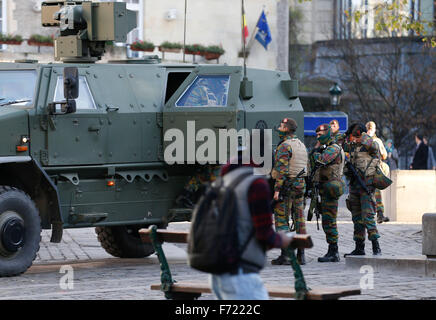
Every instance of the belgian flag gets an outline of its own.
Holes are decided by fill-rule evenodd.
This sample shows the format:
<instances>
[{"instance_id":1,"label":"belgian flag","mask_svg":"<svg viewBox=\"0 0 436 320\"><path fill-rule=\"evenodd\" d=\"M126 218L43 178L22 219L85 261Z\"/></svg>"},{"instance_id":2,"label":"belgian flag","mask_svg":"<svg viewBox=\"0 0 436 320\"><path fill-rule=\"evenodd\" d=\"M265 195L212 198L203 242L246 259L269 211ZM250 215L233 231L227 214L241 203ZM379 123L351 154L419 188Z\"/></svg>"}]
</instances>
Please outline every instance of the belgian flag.
<instances>
[{"instance_id":1,"label":"belgian flag","mask_svg":"<svg viewBox=\"0 0 436 320\"><path fill-rule=\"evenodd\" d=\"M244 7L244 1L242 1L242 14L243 30L243 38L245 43L246 41L246 40L249 34L248 29L246 22L246 19Z\"/></svg>"}]
</instances>

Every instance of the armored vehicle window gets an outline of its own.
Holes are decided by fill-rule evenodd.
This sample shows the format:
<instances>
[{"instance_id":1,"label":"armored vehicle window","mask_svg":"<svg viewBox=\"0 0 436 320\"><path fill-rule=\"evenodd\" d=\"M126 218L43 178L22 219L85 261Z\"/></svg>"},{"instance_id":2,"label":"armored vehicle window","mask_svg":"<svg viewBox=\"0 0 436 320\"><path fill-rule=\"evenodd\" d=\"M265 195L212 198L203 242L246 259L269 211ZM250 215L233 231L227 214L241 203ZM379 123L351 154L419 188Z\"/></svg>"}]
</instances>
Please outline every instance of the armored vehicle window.
<instances>
[{"instance_id":1,"label":"armored vehicle window","mask_svg":"<svg viewBox=\"0 0 436 320\"><path fill-rule=\"evenodd\" d=\"M85 76L79 76L79 96L76 100L77 109L96 109L95 103L86 80ZM55 90L54 101L61 101L65 100L63 90L63 76L58 76Z\"/></svg>"},{"instance_id":2,"label":"armored vehicle window","mask_svg":"<svg viewBox=\"0 0 436 320\"><path fill-rule=\"evenodd\" d=\"M0 103L5 103L11 101L26 101L24 102L18 102L15 104L24 105L28 105L32 104L36 82L37 76L37 72L34 70L11 70L7 71L0 71Z\"/></svg>"},{"instance_id":3,"label":"armored vehicle window","mask_svg":"<svg viewBox=\"0 0 436 320\"><path fill-rule=\"evenodd\" d=\"M203 75L197 77L191 85L176 103L176 107L223 107L227 106L227 101L229 88L230 76L226 75L225 76L219 75Z\"/></svg>"},{"instance_id":4,"label":"armored vehicle window","mask_svg":"<svg viewBox=\"0 0 436 320\"><path fill-rule=\"evenodd\" d=\"M166 89L165 100L165 104L167 103L170 98L180 86L183 82L189 75L191 73L187 72L169 72L168 75Z\"/></svg>"}]
</instances>

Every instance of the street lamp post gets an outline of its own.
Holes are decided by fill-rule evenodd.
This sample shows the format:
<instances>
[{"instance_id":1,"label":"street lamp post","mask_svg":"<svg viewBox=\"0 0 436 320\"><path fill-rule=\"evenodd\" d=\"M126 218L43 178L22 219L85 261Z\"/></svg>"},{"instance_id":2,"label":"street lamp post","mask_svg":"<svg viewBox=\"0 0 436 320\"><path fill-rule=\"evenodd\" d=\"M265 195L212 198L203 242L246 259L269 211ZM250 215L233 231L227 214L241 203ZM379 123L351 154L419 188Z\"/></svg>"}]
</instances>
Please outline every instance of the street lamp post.
<instances>
[{"instance_id":1,"label":"street lamp post","mask_svg":"<svg viewBox=\"0 0 436 320\"><path fill-rule=\"evenodd\" d=\"M341 96L342 94L342 90L339 86L338 83L335 83L329 90L331 106L333 107L337 107L339 105Z\"/></svg>"}]
</instances>

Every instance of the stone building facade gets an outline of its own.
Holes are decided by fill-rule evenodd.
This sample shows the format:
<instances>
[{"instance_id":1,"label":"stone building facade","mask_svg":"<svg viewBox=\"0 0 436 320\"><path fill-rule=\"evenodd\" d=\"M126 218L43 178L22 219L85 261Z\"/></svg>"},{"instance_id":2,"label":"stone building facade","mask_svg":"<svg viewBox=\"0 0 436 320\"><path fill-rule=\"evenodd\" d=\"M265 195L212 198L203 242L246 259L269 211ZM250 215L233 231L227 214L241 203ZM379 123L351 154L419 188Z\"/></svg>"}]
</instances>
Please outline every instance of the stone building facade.
<instances>
[{"instance_id":1,"label":"stone building facade","mask_svg":"<svg viewBox=\"0 0 436 320\"><path fill-rule=\"evenodd\" d=\"M156 47L154 54L162 56L157 47L161 43L165 41L184 43L184 34L186 20L186 44L219 45L227 52L219 58L219 62L231 65L242 65L243 61L241 53L242 47L242 26L241 1L229 0L125 0L128 9L137 11L138 17L137 28L128 35L128 44L138 40L144 40L155 43ZM247 49L249 53L247 60L247 66L254 66L259 68L283 70L288 70L288 0L250 0L245 2L246 21L249 32L247 40ZM56 28L43 28L40 23L41 18L40 7L42 0L0 0L1 6L1 30L3 34L19 34L26 40L33 34L56 35ZM35 59L42 62L52 61L53 47L40 47L30 46L24 41L20 46L3 46L0 55L0 61L12 61L16 59ZM267 51L253 36L256 25L262 10L265 11L272 38ZM128 56L137 57L142 55L131 51L122 44L117 44L116 48L111 50L105 59L119 58ZM183 62L183 54L165 53L165 59L175 62ZM196 63L216 63L217 61L208 61L196 56ZM192 63L193 57L187 54L184 61Z\"/></svg>"}]
</instances>

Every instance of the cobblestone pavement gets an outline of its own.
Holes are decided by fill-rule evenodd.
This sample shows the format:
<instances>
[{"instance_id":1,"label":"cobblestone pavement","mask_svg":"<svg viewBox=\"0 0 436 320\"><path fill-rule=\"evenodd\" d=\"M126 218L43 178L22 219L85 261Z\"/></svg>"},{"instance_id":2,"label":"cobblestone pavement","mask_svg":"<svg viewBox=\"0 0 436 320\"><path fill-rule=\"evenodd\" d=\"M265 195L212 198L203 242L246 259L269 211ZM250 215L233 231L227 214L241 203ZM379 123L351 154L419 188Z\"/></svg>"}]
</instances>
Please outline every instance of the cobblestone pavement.
<instances>
[{"instance_id":1,"label":"cobblestone pavement","mask_svg":"<svg viewBox=\"0 0 436 320\"><path fill-rule=\"evenodd\" d=\"M21 276L8 278L0 278L0 299L32 299L105 300L119 299L124 300L142 299L149 300L161 300L165 298L162 292L149 290L151 283L160 283L160 270L156 255L141 259L120 259L112 257L101 248L93 228L64 230L64 237L60 244L49 243L50 231L43 231L41 247L33 266ZM317 263L317 257L324 255L328 248L322 228L318 231L315 222L307 222L308 233L312 236L314 247L306 251L307 264L302 267L308 287L329 286L359 286L364 273L360 273L358 269L346 268L343 254L353 250L352 232L353 228L350 215L341 205L339 212L339 249L342 260L338 263ZM413 299L436 299L436 278L425 277L414 274L407 276L386 272L374 272L373 289L362 289L361 296L351 296L343 299L350 300ZM405 255L420 255L422 239L421 224L406 224L390 222L378 225L381 236L380 243L384 256ZM186 244L165 244L164 249L170 264L173 279L181 281L202 280L207 281L209 275L190 269L186 263ZM290 266L272 266L269 262L279 254L279 249L268 251L268 263L261 273L264 282L270 284L288 284L293 287L293 273ZM65 274L60 272L61 265L71 265L74 271L74 288L62 290L60 285ZM189 223L171 223L168 229L179 230L189 230ZM214 298L210 293L199 298L208 301ZM371 244L367 241L367 254L371 254Z\"/></svg>"}]
</instances>

